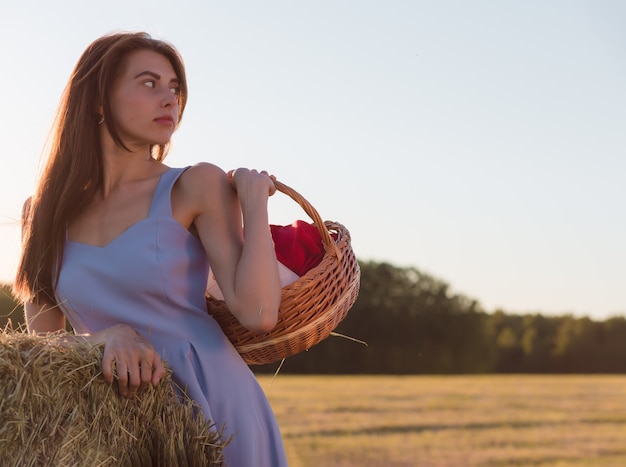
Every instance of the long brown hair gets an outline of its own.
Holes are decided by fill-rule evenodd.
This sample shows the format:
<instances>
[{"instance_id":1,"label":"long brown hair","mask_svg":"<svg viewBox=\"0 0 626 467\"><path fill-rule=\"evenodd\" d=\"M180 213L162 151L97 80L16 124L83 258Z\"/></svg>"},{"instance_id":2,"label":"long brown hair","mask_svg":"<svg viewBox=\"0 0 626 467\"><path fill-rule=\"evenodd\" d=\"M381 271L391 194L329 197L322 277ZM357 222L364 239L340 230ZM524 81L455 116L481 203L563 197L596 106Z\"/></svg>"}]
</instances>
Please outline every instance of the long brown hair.
<instances>
[{"instance_id":1,"label":"long brown hair","mask_svg":"<svg viewBox=\"0 0 626 467\"><path fill-rule=\"evenodd\" d=\"M103 118L115 143L125 148L111 115L110 98L112 89L124 66L124 59L130 52L147 49L160 53L170 61L180 84L178 121L180 125L187 98L187 87L185 70L182 58L174 47L166 42L151 38L147 33L118 33L104 36L94 41L84 52L77 63L62 96L52 130L47 160L33 195L25 204L22 225L22 253L13 289L14 296L22 301L55 303L56 279L60 270L68 225L82 212L102 186L103 165L99 126ZM151 146L151 154L154 159L161 161L167 156L168 144Z\"/></svg>"}]
</instances>

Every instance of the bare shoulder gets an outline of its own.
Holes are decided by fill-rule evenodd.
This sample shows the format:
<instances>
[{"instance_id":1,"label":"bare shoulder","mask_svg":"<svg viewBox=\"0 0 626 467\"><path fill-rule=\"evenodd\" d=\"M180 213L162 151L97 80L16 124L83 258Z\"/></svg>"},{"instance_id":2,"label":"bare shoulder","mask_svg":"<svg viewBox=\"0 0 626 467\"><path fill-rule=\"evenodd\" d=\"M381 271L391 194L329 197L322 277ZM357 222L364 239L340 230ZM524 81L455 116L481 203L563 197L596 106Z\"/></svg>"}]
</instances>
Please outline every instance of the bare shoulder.
<instances>
[{"instance_id":1,"label":"bare shoulder","mask_svg":"<svg viewBox=\"0 0 626 467\"><path fill-rule=\"evenodd\" d=\"M181 176L181 178L187 181L184 183L196 183L205 184L209 181L217 182L222 177L226 178L226 174L225 171L216 165L208 162L199 162L185 170Z\"/></svg>"},{"instance_id":2,"label":"bare shoulder","mask_svg":"<svg viewBox=\"0 0 626 467\"><path fill-rule=\"evenodd\" d=\"M192 207L196 214L204 210L209 206L214 205L216 201L222 201L226 198L234 195L226 174L224 170L213 164L206 162L202 162L194 165L183 172L175 186L176 193L176 197L188 207Z\"/></svg>"},{"instance_id":3,"label":"bare shoulder","mask_svg":"<svg viewBox=\"0 0 626 467\"><path fill-rule=\"evenodd\" d=\"M190 194L203 197L204 195L209 194L215 190L220 190L229 185L227 175L223 169L213 164L206 162L201 162L192 166L183 173L180 178L180 184L183 191Z\"/></svg>"}]
</instances>

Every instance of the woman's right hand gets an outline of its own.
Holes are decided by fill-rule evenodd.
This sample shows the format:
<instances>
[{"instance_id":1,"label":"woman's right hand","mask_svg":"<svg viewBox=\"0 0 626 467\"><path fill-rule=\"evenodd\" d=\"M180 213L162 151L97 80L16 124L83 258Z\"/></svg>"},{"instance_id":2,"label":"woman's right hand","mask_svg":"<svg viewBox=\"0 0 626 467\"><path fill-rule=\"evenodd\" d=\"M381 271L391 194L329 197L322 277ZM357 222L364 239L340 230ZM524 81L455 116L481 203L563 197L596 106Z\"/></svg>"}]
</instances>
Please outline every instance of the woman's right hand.
<instances>
[{"instance_id":1,"label":"woman's right hand","mask_svg":"<svg viewBox=\"0 0 626 467\"><path fill-rule=\"evenodd\" d=\"M264 195L272 196L276 192L276 188L274 184L276 177L268 174L268 172L264 170L260 172L254 169L240 168L227 171L228 180L239 196L240 202L246 199L249 194L252 199L257 200L259 196Z\"/></svg>"},{"instance_id":2,"label":"woman's right hand","mask_svg":"<svg viewBox=\"0 0 626 467\"><path fill-rule=\"evenodd\" d=\"M117 379L119 391L123 397L131 398L139 391L146 389L149 385L156 386L166 373L164 365L159 355L154 349L150 341L126 324L120 324L91 335L95 341L105 344L102 365L102 372L105 379L110 383Z\"/></svg>"}]
</instances>

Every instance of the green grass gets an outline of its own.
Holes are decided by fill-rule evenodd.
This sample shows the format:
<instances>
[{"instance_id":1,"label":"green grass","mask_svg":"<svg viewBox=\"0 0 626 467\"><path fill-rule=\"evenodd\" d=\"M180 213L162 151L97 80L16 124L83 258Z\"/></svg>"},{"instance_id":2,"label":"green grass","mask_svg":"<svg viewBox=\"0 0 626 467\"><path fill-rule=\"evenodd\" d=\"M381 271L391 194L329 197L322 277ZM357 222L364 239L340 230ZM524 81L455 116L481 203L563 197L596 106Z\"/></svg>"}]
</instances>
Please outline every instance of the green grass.
<instances>
[{"instance_id":1,"label":"green grass","mask_svg":"<svg viewBox=\"0 0 626 467\"><path fill-rule=\"evenodd\" d=\"M272 376L259 376L279 421L291 467L334 466L626 466L626 376L585 375L537 376L533 375L461 376L294 376L279 374L272 383Z\"/></svg>"}]
</instances>

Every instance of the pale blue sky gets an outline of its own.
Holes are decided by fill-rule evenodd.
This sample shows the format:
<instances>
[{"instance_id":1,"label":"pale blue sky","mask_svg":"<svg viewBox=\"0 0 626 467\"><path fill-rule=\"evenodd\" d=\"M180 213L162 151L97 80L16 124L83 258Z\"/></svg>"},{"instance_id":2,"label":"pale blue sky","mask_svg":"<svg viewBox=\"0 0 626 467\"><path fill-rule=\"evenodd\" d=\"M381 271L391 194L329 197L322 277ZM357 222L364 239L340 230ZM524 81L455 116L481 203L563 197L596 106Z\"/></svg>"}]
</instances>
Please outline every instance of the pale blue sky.
<instances>
[{"instance_id":1,"label":"pale blue sky","mask_svg":"<svg viewBox=\"0 0 626 467\"><path fill-rule=\"evenodd\" d=\"M207 159L226 169L245 166L267 169L310 200L324 218L339 221L350 229L357 257L419 268L450 283L452 290L477 299L488 312L500 307L509 312L573 313L601 318L626 312L626 183L626 85L626 1L394 1L159 1L26 1L0 6L0 85L4 103L0 118L3 145L0 178L0 281L11 282L18 259L20 207L33 188L42 149L62 90L79 55L99 35L118 30L143 30L173 43L183 54L189 75L190 101L167 163L178 167ZM290 200L279 194L269 204L273 223L288 223L307 216Z\"/></svg>"}]
</instances>

